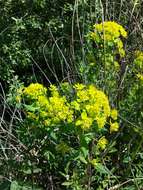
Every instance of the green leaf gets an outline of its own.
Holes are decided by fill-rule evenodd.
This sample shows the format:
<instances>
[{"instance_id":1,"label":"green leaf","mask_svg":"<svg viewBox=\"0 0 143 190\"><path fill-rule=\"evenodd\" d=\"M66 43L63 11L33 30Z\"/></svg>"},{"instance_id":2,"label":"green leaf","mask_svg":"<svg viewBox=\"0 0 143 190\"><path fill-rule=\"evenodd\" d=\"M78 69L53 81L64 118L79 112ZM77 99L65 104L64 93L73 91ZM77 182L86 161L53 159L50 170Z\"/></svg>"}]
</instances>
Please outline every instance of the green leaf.
<instances>
[{"instance_id":1,"label":"green leaf","mask_svg":"<svg viewBox=\"0 0 143 190\"><path fill-rule=\"evenodd\" d=\"M124 156L123 163L129 163L131 161L131 157L129 156L125 157Z\"/></svg>"},{"instance_id":2,"label":"green leaf","mask_svg":"<svg viewBox=\"0 0 143 190\"><path fill-rule=\"evenodd\" d=\"M33 105L24 105L24 107L25 107L27 111L36 112L34 111L39 110L40 107L36 107Z\"/></svg>"},{"instance_id":3,"label":"green leaf","mask_svg":"<svg viewBox=\"0 0 143 190\"><path fill-rule=\"evenodd\" d=\"M87 164L87 162L83 156L79 156L80 161L85 164Z\"/></svg>"},{"instance_id":4,"label":"green leaf","mask_svg":"<svg viewBox=\"0 0 143 190\"><path fill-rule=\"evenodd\" d=\"M42 172L42 169L38 168L37 168L33 169L33 171L34 175L36 173L38 173Z\"/></svg>"},{"instance_id":5,"label":"green leaf","mask_svg":"<svg viewBox=\"0 0 143 190\"><path fill-rule=\"evenodd\" d=\"M93 140L94 136L94 133L89 133L85 134L85 137L84 137L87 144L88 144L92 141L90 140Z\"/></svg>"},{"instance_id":6,"label":"green leaf","mask_svg":"<svg viewBox=\"0 0 143 190\"><path fill-rule=\"evenodd\" d=\"M19 186L17 181L14 181L11 183L10 190L20 190Z\"/></svg>"},{"instance_id":7,"label":"green leaf","mask_svg":"<svg viewBox=\"0 0 143 190\"><path fill-rule=\"evenodd\" d=\"M51 132L50 135L54 140L57 140L57 137L55 132Z\"/></svg>"},{"instance_id":8,"label":"green leaf","mask_svg":"<svg viewBox=\"0 0 143 190\"><path fill-rule=\"evenodd\" d=\"M45 151L44 153L44 157L48 160L50 160L50 158L54 159L55 157L56 156L49 151Z\"/></svg>"},{"instance_id":9,"label":"green leaf","mask_svg":"<svg viewBox=\"0 0 143 190\"><path fill-rule=\"evenodd\" d=\"M27 184L22 184L22 182L13 181L11 184L10 189L11 190L41 190L43 189L35 186L33 187L34 186Z\"/></svg>"},{"instance_id":10,"label":"green leaf","mask_svg":"<svg viewBox=\"0 0 143 190\"><path fill-rule=\"evenodd\" d=\"M102 174L109 174L107 175L111 174L111 173L106 166L102 165L101 163L97 163L97 165L95 167L98 172Z\"/></svg>"},{"instance_id":11,"label":"green leaf","mask_svg":"<svg viewBox=\"0 0 143 190\"><path fill-rule=\"evenodd\" d=\"M73 184L73 182L65 182L61 184L64 186L69 186Z\"/></svg>"},{"instance_id":12,"label":"green leaf","mask_svg":"<svg viewBox=\"0 0 143 190\"><path fill-rule=\"evenodd\" d=\"M27 169L21 171L25 174L30 174L28 175L32 174L32 170L30 169L31 168Z\"/></svg>"},{"instance_id":13,"label":"green leaf","mask_svg":"<svg viewBox=\"0 0 143 190\"><path fill-rule=\"evenodd\" d=\"M109 153L112 153L117 152L117 149L114 147L113 146L111 150L109 150Z\"/></svg>"},{"instance_id":14,"label":"green leaf","mask_svg":"<svg viewBox=\"0 0 143 190\"><path fill-rule=\"evenodd\" d=\"M87 151L89 150L84 147L80 147L82 148L80 149L82 153L85 158L87 157L89 151Z\"/></svg>"}]
</instances>

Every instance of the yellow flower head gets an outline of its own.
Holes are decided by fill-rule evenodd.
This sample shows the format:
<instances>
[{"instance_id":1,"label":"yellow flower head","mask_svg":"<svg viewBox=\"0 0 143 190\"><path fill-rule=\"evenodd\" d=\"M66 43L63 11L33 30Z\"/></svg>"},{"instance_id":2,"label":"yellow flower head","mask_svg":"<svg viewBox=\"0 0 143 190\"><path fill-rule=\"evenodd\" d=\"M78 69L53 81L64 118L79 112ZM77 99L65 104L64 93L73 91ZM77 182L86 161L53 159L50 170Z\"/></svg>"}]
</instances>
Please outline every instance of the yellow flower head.
<instances>
[{"instance_id":1,"label":"yellow flower head","mask_svg":"<svg viewBox=\"0 0 143 190\"><path fill-rule=\"evenodd\" d=\"M143 82L143 74L138 73L137 75L136 75L138 79L142 82Z\"/></svg>"},{"instance_id":2,"label":"yellow flower head","mask_svg":"<svg viewBox=\"0 0 143 190\"><path fill-rule=\"evenodd\" d=\"M104 150L106 147L108 143L108 141L105 137L104 135L103 137L102 137L98 140L97 147L101 149L102 150Z\"/></svg>"},{"instance_id":3,"label":"yellow flower head","mask_svg":"<svg viewBox=\"0 0 143 190\"><path fill-rule=\"evenodd\" d=\"M118 115L118 111L116 109L112 109L114 110L111 110L111 117L113 120L117 120Z\"/></svg>"},{"instance_id":4,"label":"yellow flower head","mask_svg":"<svg viewBox=\"0 0 143 190\"><path fill-rule=\"evenodd\" d=\"M78 83L74 85L74 88L77 90L82 90L86 87L85 86L84 84L80 84Z\"/></svg>"},{"instance_id":5,"label":"yellow flower head","mask_svg":"<svg viewBox=\"0 0 143 190\"><path fill-rule=\"evenodd\" d=\"M50 85L50 88L49 88L51 92L52 96L58 97L59 95L59 93L57 87L54 85Z\"/></svg>"},{"instance_id":6,"label":"yellow flower head","mask_svg":"<svg viewBox=\"0 0 143 190\"><path fill-rule=\"evenodd\" d=\"M76 125L79 126L83 129L90 129L90 128L94 122L97 123L98 127L99 128L103 128L106 123L107 118L110 116L110 108L108 99L106 95L101 91L97 89L96 88L94 85L89 85L85 86L78 84L78 89L76 86L76 100L74 100L71 104L74 110L79 111L79 116L76 121Z\"/></svg>"},{"instance_id":7,"label":"yellow flower head","mask_svg":"<svg viewBox=\"0 0 143 190\"><path fill-rule=\"evenodd\" d=\"M99 46L102 48L105 48L105 44L107 47L108 45L111 46L116 47L121 57L123 57L125 56L125 52L123 48L123 43L121 39L121 37L127 38L127 33L123 27L117 23L113 21L105 21L105 22L98 24L96 24L93 26L95 31L90 33L90 38L97 43L101 44L102 42L102 45L104 40L104 45Z\"/></svg>"},{"instance_id":8,"label":"yellow flower head","mask_svg":"<svg viewBox=\"0 0 143 190\"><path fill-rule=\"evenodd\" d=\"M56 86L52 85L48 88L51 92L51 96L49 97L47 97L47 93L46 95L47 90L43 85L36 83L35 84L31 84L27 87L24 90L24 97L32 99L37 107L40 118L40 119L45 126L54 125L60 122L64 122L66 121L70 123L72 122L73 118L73 112L70 108L70 106L67 101L65 97L60 95ZM28 117L31 117L31 119L35 120L35 119L32 114L28 114Z\"/></svg>"},{"instance_id":9,"label":"yellow flower head","mask_svg":"<svg viewBox=\"0 0 143 190\"><path fill-rule=\"evenodd\" d=\"M23 94L31 99L36 99L40 96L45 96L47 92L47 90L42 84L36 83L31 83L28 87L24 88Z\"/></svg>"},{"instance_id":10,"label":"yellow flower head","mask_svg":"<svg viewBox=\"0 0 143 190\"><path fill-rule=\"evenodd\" d=\"M119 124L116 122L112 123L110 125L110 133L115 132L117 132L119 129Z\"/></svg>"},{"instance_id":11,"label":"yellow flower head","mask_svg":"<svg viewBox=\"0 0 143 190\"><path fill-rule=\"evenodd\" d=\"M135 60L134 61L135 69L140 72L141 69L143 72L143 52L141 51L136 51L135 54Z\"/></svg>"},{"instance_id":12,"label":"yellow flower head","mask_svg":"<svg viewBox=\"0 0 143 190\"><path fill-rule=\"evenodd\" d=\"M114 120L118 119L117 118L117 110L110 110L109 101L107 96L102 91L97 89L94 85L88 85L78 84L73 86L75 93L73 97L73 101L68 100L66 96L60 94L60 92L57 87L53 85L49 87L50 93L49 98L47 95L47 89L40 84L36 83L37 84L30 84L28 87L24 88L24 97L32 99L32 104L37 108L35 113L35 108L30 110L27 117L36 120L35 116L38 117L42 124L46 126L54 126L61 123L73 123L73 125L78 126L84 130L90 130L96 124L96 129L100 129L104 127L106 123L108 118L111 114ZM113 129L110 130L113 131Z\"/></svg>"},{"instance_id":13,"label":"yellow flower head","mask_svg":"<svg viewBox=\"0 0 143 190\"><path fill-rule=\"evenodd\" d=\"M125 38L127 37L127 33L123 27L117 23L113 21L106 21L104 22L99 24L95 24L94 26L95 32L96 33L100 34L102 38L105 38L105 40L110 41L115 40L113 39L117 39L121 36Z\"/></svg>"},{"instance_id":14,"label":"yellow flower head","mask_svg":"<svg viewBox=\"0 0 143 190\"><path fill-rule=\"evenodd\" d=\"M90 163L95 167L98 165L99 161L98 159L93 159L89 161L91 162Z\"/></svg>"}]
</instances>

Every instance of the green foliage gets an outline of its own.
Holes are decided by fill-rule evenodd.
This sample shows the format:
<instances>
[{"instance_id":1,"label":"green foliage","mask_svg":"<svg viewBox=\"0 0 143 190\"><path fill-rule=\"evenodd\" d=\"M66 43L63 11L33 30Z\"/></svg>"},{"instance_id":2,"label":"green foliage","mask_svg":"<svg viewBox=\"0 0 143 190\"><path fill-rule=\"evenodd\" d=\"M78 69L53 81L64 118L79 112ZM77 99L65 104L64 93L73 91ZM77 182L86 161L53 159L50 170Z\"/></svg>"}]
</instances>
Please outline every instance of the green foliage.
<instances>
[{"instance_id":1,"label":"green foliage","mask_svg":"<svg viewBox=\"0 0 143 190\"><path fill-rule=\"evenodd\" d=\"M0 21L1 25L0 42L1 48L0 52L1 56L0 65L0 78L4 84L15 74L19 76L19 78L27 82L30 80L36 80L37 75L40 81L43 76L40 71L44 69L44 72L52 81L56 74L56 72L54 76L51 75L51 70L56 69L60 73L61 69L61 65L63 61L61 59L61 64L59 64L59 52L56 50L54 50L55 42L57 39L62 37L64 30L68 33L71 22L69 23L69 18L71 14L71 10L66 8L66 6L73 6L69 2L68 5L66 1L60 1L54 0L51 4L51 1L47 0L39 0L29 1L21 0L17 1L13 0L11 1L8 0L0 2L1 6L0 7L1 16ZM63 40L61 40L62 46L66 45L67 41L66 36L63 36ZM36 77L35 76L31 76L31 72L35 73ZM56 66L52 66L51 62L54 62ZM63 18L64 14L66 14L66 19ZM65 47L61 47L65 51L66 51ZM51 59L51 55L53 52L52 61Z\"/></svg>"},{"instance_id":2,"label":"green foliage","mask_svg":"<svg viewBox=\"0 0 143 190\"><path fill-rule=\"evenodd\" d=\"M14 181L11 183L10 190L34 190L32 189L39 190L43 190L41 188L37 188L34 186L23 184L21 182L21 184L16 181Z\"/></svg>"}]
</instances>

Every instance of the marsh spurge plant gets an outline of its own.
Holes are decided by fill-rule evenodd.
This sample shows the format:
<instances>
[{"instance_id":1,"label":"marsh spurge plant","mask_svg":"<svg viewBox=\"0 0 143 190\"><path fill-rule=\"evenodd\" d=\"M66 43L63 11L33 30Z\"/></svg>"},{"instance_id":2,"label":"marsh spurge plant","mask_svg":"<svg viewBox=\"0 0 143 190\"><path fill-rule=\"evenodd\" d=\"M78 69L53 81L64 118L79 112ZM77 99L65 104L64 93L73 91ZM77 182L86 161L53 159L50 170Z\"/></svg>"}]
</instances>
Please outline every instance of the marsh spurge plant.
<instances>
[{"instance_id":1,"label":"marsh spurge plant","mask_svg":"<svg viewBox=\"0 0 143 190\"><path fill-rule=\"evenodd\" d=\"M73 98L71 99L66 98L66 94L61 96L62 90L62 84L60 90L56 86L52 85L47 89L40 84L37 83L33 84L33 83L23 89L22 99L23 97L25 101L26 117L31 120L40 121L44 128L54 126L61 123L66 125L67 124L73 124L74 128L78 128L84 131L93 130L93 127L97 131L102 130L108 123L110 127L110 131L117 131L117 129L114 129L113 126L116 122L111 122L117 120L117 110L111 110L109 103L108 98L101 90L99 90L93 85L76 84L72 87L70 92ZM28 110L27 104L32 106L36 108L32 110L33 111ZM112 119L108 120L110 116Z\"/></svg>"},{"instance_id":2,"label":"marsh spurge plant","mask_svg":"<svg viewBox=\"0 0 143 190\"><path fill-rule=\"evenodd\" d=\"M111 109L109 103L108 98L104 93L104 92L98 89L92 84L88 85L80 84L76 84L72 86L67 83L62 83L59 88L52 84L49 88L46 88L42 85L38 83L31 83L28 87L24 87L17 96L16 99L21 102L21 106L25 114L24 127L24 131L30 131L28 132L24 132L24 135L31 133L30 142L31 142L30 149L34 150L38 153L37 157L41 157L45 160L45 155L50 151L50 155L47 157L49 165L53 171L57 166L59 173L65 177L66 181L63 185L71 186L73 190L78 188L83 189L89 186L89 181L96 181L90 178L97 172L103 173L106 177L110 175L107 168L105 169L102 163L103 155L101 158L101 153L105 151L108 146L109 142L107 135L112 133L118 131L119 127L117 120L117 109ZM40 142L39 147L35 143L35 141ZM62 167L61 164L65 164Z\"/></svg>"},{"instance_id":3,"label":"marsh spurge plant","mask_svg":"<svg viewBox=\"0 0 143 190\"><path fill-rule=\"evenodd\" d=\"M123 60L125 59L124 39L128 38L127 37L127 33L123 27L119 24L113 21L105 21L105 22L97 24L92 25L92 30L88 33L87 37L89 46L89 50L87 57L88 64L86 65L84 69L84 73L87 73L87 80L94 83L102 89L106 90L106 94L108 94L111 102L112 101L113 102L118 92L118 88L120 79L121 78L120 73L123 73L123 69L125 68L125 64Z\"/></svg>"}]
</instances>

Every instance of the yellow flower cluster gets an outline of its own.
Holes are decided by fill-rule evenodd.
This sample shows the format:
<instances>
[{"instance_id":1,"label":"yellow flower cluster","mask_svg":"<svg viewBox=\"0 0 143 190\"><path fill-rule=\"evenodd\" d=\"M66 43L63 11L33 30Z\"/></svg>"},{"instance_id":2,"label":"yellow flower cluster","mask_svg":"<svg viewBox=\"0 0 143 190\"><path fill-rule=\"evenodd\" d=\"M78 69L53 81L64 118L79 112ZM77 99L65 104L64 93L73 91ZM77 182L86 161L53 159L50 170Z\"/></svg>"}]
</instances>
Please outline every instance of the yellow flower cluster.
<instances>
[{"instance_id":1,"label":"yellow flower cluster","mask_svg":"<svg viewBox=\"0 0 143 190\"><path fill-rule=\"evenodd\" d=\"M104 135L103 137L102 137L98 140L97 147L102 150L104 150L106 147L108 143L108 141L105 137Z\"/></svg>"},{"instance_id":2,"label":"yellow flower cluster","mask_svg":"<svg viewBox=\"0 0 143 190\"><path fill-rule=\"evenodd\" d=\"M24 88L23 93L23 97L33 101L28 103L32 106L36 106L33 108L35 109L27 110L27 117L35 122L39 121L45 126L54 126L62 122L72 123L73 125L78 126L82 129L86 130L90 129L93 125L97 126L99 130L104 127L106 123L109 116L116 121L118 112L115 110L110 110L109 102L107 96L101 91L97 89L94 85L90 85L76 84L73 86L74 92L73 100L69 102L65 96L60 94L58 89L56 86L52 85L48 88L49 92L48 91L49 96L47 96L47 90L42 84L34 83L36 84L31 84L27 87ZM117 131L118 127L117 128L118 122L116 125L111 124L110 131Z\"/></svg>"},{"instance_id":3,"label":"yellow flower cluster","mask_svg":"<svg viewBox=\"0 0 143 190\"><path fill-rule=\"evenodd\" d=\"M112 123L110 125L110 133L115 132L117 132L119 129L119 124L116 122Z\"/></svg>"},{"instance_id":4,"label":"yellow flower cluster","mask_svg":"<svg viewBox=\"0 0 143 190\"><path fill-rule=\"evenodd\" d=\"M49 97L46 96L47 89L40 84L36 83L35 84L31 84L26 88L24 90L24 96L26 96L30 98L30 99L34 99L35 101L36 106L39 107L39 112L37 117L39 117L40 121L43 121L44 125L51 126L62 121L72 122L73 117L73 113L70 109L69 105L65 97L64 96L62 97L60 96L57 88L53 85L49 88L50 92L51 92L51 96ZM33 119L36 120L34 113L32 113L28 112L28 117L32 116Z\"/></svg>"},{"instance_id":5,"label":"yellow flower cluster","mask_svg":"<svg viewBox=\"0 0 143 190\"><path fill-rule=\"evenodd\" d=\"M113 120L117 120L118 113L116 109L112 109L114 110L111 110L111 117Z\"/></svg>"},{"instance_id":6,"label":"yellow flower cluster","mask_svg":"<svg viewBox=\"0 0 143 190\"><path fill-rule=\"evenodd\" d=\"M74 100L71 104L73 108L74 109L80 113L76 114L79 115L79 116L76 121L76 126L80 126L81 128L85 130L89 129L94 122L96 122L98 126L98 128L103 128L105 124L107 119L110 115L110 108L108 99L105 94L101 91L99 90L93 85L86 86L82 84L78 84L74 86L74 87L76 91L76 100Z\"/></svg>"},{"instance_id":7,"label":"yellow flower cluster","mask_svg":"<svg viewBox=\"0 0 143 190\"><path fill-rule=\"evenodd\" d=\"M23 93L25 95L29 98L32 99L36 99L41 96L45 96L47 92L47 89L45 87L44 88L42 84L36 83L31 83L28 87L24 88Z\"/></svg>"},{"instance_id":8,"label":"yellow flower cluster","mask_svg":"<svg viewBox=\"0 0 143 190\"><path fill-rule=\"evenodd\" d=\"M123 47L123 43L120 37L122 37L121 36L125 38L127 37L127 33L124 28L120 25L113 21L106 21L104 22L99 24L95 24L93 27L94 27L94 32L91 32L90 35L91 39L95 41L97 43L103 43L104 40L104 46L106 42L106 46L107 45L113 46L117 48L118 52L119 53L121 57L123 57L125 56L125 52ZM104 47L103 45L100 47Z\"/></svg>"},{"instance_id":9,"label":"yellow flower cluster","mask_svg":"<svg viewBox=\"0 0 143 190\"><path fill-rule=\"evenodd\" d=\"M143 82L143 52L139 51L136 51L135 53L135 57L136 57L134 61L134 68L137 74L136 73L137 78L141 81L142 84Z\"/></svg>"},{"instance_id":10,"label":"yellow flower cluster","mask_svg":"<svg viewBox=\"0 0 143 190\"><path fill-rule=\"evenodd\" d=\"M111 115L110 115L112 119L112 120L116 121L113 123L111 121L110 126L110 133L115 132L117 132L119 130L119 126L118 122L116 122L118 116L118 113L116 109L112 109L114 110L111 110Z\"/></svg>"},{"instance_id":11,"label":"yellow flower cluster","mask_svg":"<svg viewBox=\"0 0 143 190\"><path fill-rule=\"evenodd\" d=\"M94 27L96 31L102 34L103 34L104 31L105 35L105 39L107 39L109 41L113 41L111 40L121 37L119 36L123 36L125 38L127 37L127 33L122 26L113 21L106 21L104 22L99 24L95 24Z\"/></svg>"},{"instance_id":12,"label":"yellow flower cluster","mask_svg":"<svg viewBox=\"0 0 143 190\"><path fill-rule=\"evenodd\" d=\"M90 160L90 163L95 167L99 164L99 160L94 158L95 159Z\"/></svg>"},{"instance_id":13,"label":"yellow flower cluster","mask_svg":"<svg viewBox=\"0 0 143 190\"><path fill-rule=\"evenodd\" d=\"M136 68L140 70L140 68L143 72L143 52L139 51L136 51L135 53L135 57L136 57L134 61L134 63L136 67Z\"/></svg>"}]
</instances>

